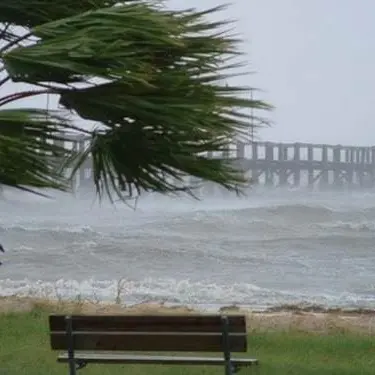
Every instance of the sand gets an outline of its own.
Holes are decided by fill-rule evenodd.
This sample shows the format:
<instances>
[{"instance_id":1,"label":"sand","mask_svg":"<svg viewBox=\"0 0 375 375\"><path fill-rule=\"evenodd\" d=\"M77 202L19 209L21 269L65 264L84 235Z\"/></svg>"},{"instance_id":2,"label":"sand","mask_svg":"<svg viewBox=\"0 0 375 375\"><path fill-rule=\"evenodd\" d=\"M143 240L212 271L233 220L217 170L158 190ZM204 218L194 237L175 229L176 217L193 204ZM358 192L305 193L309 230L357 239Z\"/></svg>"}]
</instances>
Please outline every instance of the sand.
<instances>
[{"instance_id":1,"label":"sand","mask_svg":"<svg viewBox=\"0 0 375 375\"><path fill-rule=\"evenodd\" d=\"M241 314L247 317L248 331L281 331L296 330L315 333L346 332L354 332L375 335L375 310L352 311L334 310L325 311L320 308L300 308L285 306L263 312L256 312L234 306L222 307L219 312L223 314ZM145 303L129 306L124 306L119 304L97 303L85 301L79 302L55 301L43 299L14 297L0 297L0 314L15 312L29 312L37 308L54 313L104 314L187 314L206 313L183 306L168 306L158 303Z\"/></svg>"}]
</instances>

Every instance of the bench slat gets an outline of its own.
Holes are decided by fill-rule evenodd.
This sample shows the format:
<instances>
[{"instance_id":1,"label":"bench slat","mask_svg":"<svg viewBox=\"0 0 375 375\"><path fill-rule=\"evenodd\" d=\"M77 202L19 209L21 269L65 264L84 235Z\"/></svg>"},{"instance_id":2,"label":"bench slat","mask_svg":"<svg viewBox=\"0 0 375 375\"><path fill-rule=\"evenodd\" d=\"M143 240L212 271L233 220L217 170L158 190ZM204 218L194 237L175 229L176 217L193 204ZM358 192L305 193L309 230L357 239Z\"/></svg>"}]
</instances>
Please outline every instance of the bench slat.
<instances>
[{"instance_id":1,"label":"bench slat","mask_svg":"<svg viewBox=\"0 0 375 375\"><path fill-rule=\"evenodd\" d=\"M74 357L78 360L83 360L87 363L118 364L151 364L180 365L224 365L225 362L223 357L194 357L172 356L149 356L129 355L118 353L99 354L95 353L78 353L78 351ZM230 361L236 366L249 366L258 364L258 360L249 358L234 358ZM58 362L64 363L68 362L68 353L64 353L58 356Z\"/></svg>"},{"instance_id":2,"label":"bench slat","mask_svg":"<svg viewBox=\"0 0 375 375\"><path fill-rule=\"evenodd\" d=\"M74 332L74 350L85 350L89 351L94 350L121 351L160 351L219 352L223 350L221 333L177 332L161 332L155 333L139 332ZM231 352L245 352L247 349L247 343L246 334L236 333L229 336L229 347ZM65 332L51 332L51 346L53 350L67 350L67 337Z\"/></svg>"},{"instance_id":3,"label":"bench slat","mask_svg":"<svg viewBox=\"0 0 375 375\"><path fill-rule=\"evenodd\" d=\"M102 316L78 315L72 315L72 322L73 330L82 331L108 331L163 332L167 331L174 332L221 332L222 328L222 324L221 317L217 315L155 315L134 316L130 315L122 316L117 315L113 316L106 315ZM244 316L228 316L229 326L229 332L238 333L242 333L246 332L246 321ZM49 315L50 331L65 331L65 315Z\"/></svg>"}]
</instances>

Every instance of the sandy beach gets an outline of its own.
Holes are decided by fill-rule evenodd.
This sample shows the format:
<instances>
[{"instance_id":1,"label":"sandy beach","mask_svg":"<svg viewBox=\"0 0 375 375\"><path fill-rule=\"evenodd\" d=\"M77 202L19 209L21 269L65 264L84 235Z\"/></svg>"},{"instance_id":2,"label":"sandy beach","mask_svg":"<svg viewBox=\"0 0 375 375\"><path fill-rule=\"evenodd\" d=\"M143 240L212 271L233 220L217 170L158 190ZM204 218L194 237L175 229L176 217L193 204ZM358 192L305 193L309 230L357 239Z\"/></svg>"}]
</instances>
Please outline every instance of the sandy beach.
<instances>
[{"instance_id":1,"label":"sandy beach","mask_svg":"<svg viewBox=\"0 0 375 375\"><path fill-rule=\"evenodd\" d=\"M260 331L295 330L314 333L347 332L355 332L371 335L375 334L375 310L323 310L316 307L301 307L283 306L262 312L256 312L234 306L220 308L218 313L227 314L243 314L247 317L248 331ZM105 303L84 301L80 302L58 301L21 297L1 297L0 302L0 313L16 313L29 312L36 309L40 309L54 313L101 314L185 314L208 313L183 306L168 306L158 303L145 303L129 306Z\"/></svg>"}]
</instances>

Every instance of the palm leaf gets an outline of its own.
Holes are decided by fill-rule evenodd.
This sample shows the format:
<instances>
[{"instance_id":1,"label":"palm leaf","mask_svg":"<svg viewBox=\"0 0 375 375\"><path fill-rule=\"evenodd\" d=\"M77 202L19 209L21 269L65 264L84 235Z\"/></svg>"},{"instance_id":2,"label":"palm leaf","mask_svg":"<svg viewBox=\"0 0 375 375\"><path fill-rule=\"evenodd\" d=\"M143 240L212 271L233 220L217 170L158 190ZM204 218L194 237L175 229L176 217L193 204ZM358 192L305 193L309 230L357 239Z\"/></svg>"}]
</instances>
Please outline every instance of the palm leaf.
<instances>
[{"instance_id":1,"label":"palm leaf","mask_svg":"<svg viewBox=\"0 0 375 375\"><path fill-rule=\"evenodd\" d=\"M14 25L31 28L50 21L66 18L78 14L95 9L99 9L103 7L115 5L119 1L107 0L82 0L78 1L74 0L65 0L57 2L53 0L12 0L10 1L4 1L0 6L0 23L7 24L9 23Z\"/></svg>"},{"instance_id":2,"label":"palm leaf","mask_svg":"<svg viewBox=\"0 0 375 375\"><path fill-rule=\"evenodd\" d=\"M7 73L14 82L25 82L39 86L47 87L46 92L58 95L60 107L98 125L91 133L90 144L86 149L74 154L66 150L59 150L65 160L62 165L72 167L74 172L91 156L93 161L94 183L99 195L115 193L121 197L123 189L130 195L144 191L167 193L191 190L183 178L188 175L215 182L231 190L238 190L245 182L243 176L226 160L207 158L206 153L225 150L233 139L247 132L252 116L249 109L268 110L269 106L261 101L250 100L249 87L222 85L223 80L229 80L242 69L237 38L225 30L229 25L228 21L216 22L207 21L207 17L221 8L198 12L193 9L178 11L167 10L151 2L134 0L113 6L113 2L99 1L83 1L71 11L73 1L63 0L50 10L44 7L33 13L33 6L40 3L48 4L42 0L16 0L10 5L0 5L0 21L26 27L37 42L30 42L27 46L17 43L4 48L0 58ZM26 169L33 167L23 162L24 154L17 155L21 169L12 177L19 185L67 188L61 172L54 163L45 165L46 169L40 170L42 157L36 150L41 147L38 138L63 137L63 132L74 126L45 112L48 124L41 122L40 113L27 112L27 119L19 117L17 124L24 122L28 130L27 137L24 130L13 136L12 142L24 142L37 167L32 174L34 179L28 184ZM12 140L4 133L4 156L16 152L14 147L6 148ZM16 100L16 96L0 103ZM34 126L36 134L30 133Z\"/></svg>"},{"instance_id":3,"label":"palm leaf","mask_svg":"<svg viewBox=\"0 0 375 375\"><path fill-rule=\"evenodd\" d=\"M53 188L65 191L69 189L66 178L60 171L59 166L62 161L68 156L65 148L58 144L65 140L62 136L62 131L70 128L68 121L57 114L49 111L30 109L8 109L4 110L0 110L0 185L5 185L21 189L34 188Z\"/></svg>"}]
</instances>

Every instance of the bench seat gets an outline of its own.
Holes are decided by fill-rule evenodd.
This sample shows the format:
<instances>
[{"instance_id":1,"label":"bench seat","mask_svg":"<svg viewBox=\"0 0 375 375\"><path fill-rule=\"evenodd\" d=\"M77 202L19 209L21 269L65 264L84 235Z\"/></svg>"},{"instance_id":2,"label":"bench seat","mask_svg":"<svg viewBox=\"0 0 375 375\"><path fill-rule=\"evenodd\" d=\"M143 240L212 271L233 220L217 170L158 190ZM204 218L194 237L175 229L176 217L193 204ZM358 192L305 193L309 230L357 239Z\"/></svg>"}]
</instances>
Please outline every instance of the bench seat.
<instances>
[{"instance_id":1,"label":"bench seat","mask_svg":"<svg viewBox=\"0 0 375 375\"><path fill-rule=\"evenodd\" d=\"M153 364L176 365L224 365L226 360L222 357L201 357L179 356L160 356L136 355L117 353L109 353L75 352L75 359L78 361L82 361L88 364L90 363L113 364ZM231 363L236 367L245 367L258 364L258 360L249 358L232 358ZM63 353L58 356L58 362L64 363L68 362L68 353Z\"/></svg>"}]
</instances>

